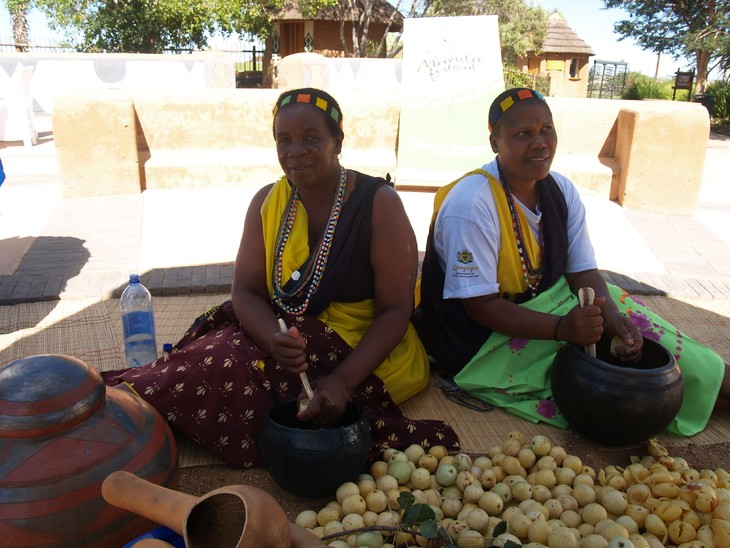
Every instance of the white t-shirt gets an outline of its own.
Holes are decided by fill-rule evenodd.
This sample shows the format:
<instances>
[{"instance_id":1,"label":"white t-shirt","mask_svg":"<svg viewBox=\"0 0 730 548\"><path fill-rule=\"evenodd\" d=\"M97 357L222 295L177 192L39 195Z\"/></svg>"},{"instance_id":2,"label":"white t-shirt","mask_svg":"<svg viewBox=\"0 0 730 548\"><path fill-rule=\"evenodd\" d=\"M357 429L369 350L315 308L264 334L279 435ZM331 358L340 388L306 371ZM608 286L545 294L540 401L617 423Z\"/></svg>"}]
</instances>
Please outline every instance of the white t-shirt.
<instances>
[{"instance_id":1,"label":"white t-shirt","mask_svg":"<svg viewBox=\"0 0 730 548\"><path fill-rule=\"evenodd\" d=\"M487 178L480 174L474 174L463 179L451 189L438 213L435 225L434 242L440 264L445 273L444 298L467 298L498 293L497 271L498 255L501 244L501 230L495 200ZM568 211L567 227L568 235L568 255L566 272L579 272L597 267L594 250L589 237L585 217L585 208L575 187L568 179L558 173L550 171L565 197ZM536 214L515 198L514 202L524 213L533 234L537 239L541 214L539 208ZM482 168L499 180L496 159Z\"/></svg>"}]
</instances>

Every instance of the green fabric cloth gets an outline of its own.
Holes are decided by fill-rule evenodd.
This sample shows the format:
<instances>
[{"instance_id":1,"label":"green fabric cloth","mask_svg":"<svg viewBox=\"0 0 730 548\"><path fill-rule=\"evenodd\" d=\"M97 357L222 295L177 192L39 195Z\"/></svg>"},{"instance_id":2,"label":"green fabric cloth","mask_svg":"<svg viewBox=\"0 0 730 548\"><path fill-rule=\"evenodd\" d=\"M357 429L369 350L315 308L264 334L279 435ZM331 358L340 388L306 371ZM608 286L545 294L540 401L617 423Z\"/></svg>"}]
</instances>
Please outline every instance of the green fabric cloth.
<instances>
[{"instance_id":1,"label":"green fabric cloth","mask_svg":"<svg viewBox=\"0 0 730 548\"><path fill-rule=\"evenodd\" d=\"M476 397L535 423L541 421L566 429L569 425L554 402L550 385L550 371L555 354L564 343L546 340L533 340L514 338L494 332L467 365L455 377L456 383ZM675 434L690 436L701 432L706 426L712 412L724 373L724 361L715 352L691 339L651 311L637 298L629 295L619 288L609 284L609 290L620 311L627 314L639 329L643 337L660 343L673 354L682 372L685 393L683 403L678 414L667 429ZM553 287L520 306L537 311L565 315L579 302L563 276Z\"/></svg>"}]
</instances>

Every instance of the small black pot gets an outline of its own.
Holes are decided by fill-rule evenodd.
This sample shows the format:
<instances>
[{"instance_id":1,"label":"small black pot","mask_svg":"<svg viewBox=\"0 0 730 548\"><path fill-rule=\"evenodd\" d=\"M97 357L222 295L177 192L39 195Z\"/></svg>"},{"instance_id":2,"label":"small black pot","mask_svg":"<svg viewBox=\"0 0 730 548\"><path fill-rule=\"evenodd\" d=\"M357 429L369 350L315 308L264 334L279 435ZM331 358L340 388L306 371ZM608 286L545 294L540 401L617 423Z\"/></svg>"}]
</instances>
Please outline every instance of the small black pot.
<instances>
[{"instance_id":1,"label":"small black pot","mask_svg":"<svg viewBox=\"0 0 730 548\"><path fill-rule=\"evenodd\" d=\"M683 402L684 388L681 372L672 354L659 343L645 338L641 358L638 363L623 362L609 353L610 341L604 338L596 347L597 358L590 357L582 347L569 343L564 345L554 359L551 374L552 392L557 405L571 426L588 438L606 445L621 446L644 441L660 433L673 421Z\"/></svg>"},{"instance_id":2,"label":"small black pot","mask_svg":"<svg viewBox=\"0 0 730 548\"><path fill-rule=\"evenodd\" d=\"M361 408L350 402L338 423L330 427L317 427L297 419L297 401L289 401L271 409L263 423L259 438L261 456L267 469L278 484L291 493L307 497L321 497L334 494L342 483L355 479L363 470L370 452L371 438L371 428Z\"/></svg>"}]
</instances>

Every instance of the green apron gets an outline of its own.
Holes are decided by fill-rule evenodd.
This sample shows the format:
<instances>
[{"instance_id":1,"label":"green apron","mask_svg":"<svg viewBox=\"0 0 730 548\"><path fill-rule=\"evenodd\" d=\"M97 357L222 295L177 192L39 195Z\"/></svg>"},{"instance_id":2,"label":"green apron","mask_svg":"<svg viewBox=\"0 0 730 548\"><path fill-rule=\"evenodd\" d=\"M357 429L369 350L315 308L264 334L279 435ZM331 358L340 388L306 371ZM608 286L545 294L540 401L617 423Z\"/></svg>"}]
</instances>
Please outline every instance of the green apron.
<instances>
[{"instance_id":1,"label":"green apron","mask_svg":"<svg viewBox=\"0 0 730 548\"><path fill-rule=\"evenodd\" d=\"M454 378L456 383L476 397L535 423L541 421L567 429L568 424L553 400L550 382L550 369L555 355L564 343L547 340L533 340L509 337L494 331L474 356ZM640 300L609 284L609 290L620 311L628 315L644 337L660 343L673 354L682 372L685 392L683 403L678 414L667 429L673 433L685 436L697 434L705 428L712 412L724 374L724 360L715 352L691 339L648 309ZM578 299L571 291L564 275L553 287L521 305L528 309L564 316L578 304Z\"/></svg>"}]
</instances>

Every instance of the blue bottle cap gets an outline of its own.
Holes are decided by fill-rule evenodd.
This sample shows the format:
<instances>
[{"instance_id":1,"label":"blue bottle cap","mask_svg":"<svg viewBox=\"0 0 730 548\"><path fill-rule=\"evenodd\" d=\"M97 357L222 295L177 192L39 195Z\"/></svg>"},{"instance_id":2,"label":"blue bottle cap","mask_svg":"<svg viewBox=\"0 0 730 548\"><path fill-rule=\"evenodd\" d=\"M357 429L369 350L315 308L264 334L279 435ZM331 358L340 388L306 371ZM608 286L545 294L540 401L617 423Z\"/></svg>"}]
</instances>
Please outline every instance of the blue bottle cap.
<instances>
[{"instance_id":1,"label":"blue bottle cap","mask_svg":"<svg viewBox=\"0 0 730 548\"><path fill-rule=\"evenodd\" d=\"M163 352L169 353L172 352L173 348L173 344L171 343L167 343L163 344Z\"/></svg>"},{"instance_id":2,"label":"blue bottle cap","mask_svg":"<svg viewBox=\"0 0 730 548\"><path fill-rule=\"evenodd\" d=\"M137 274L130 274L130 279L129 277L130 283L140 283L139 275Z\"/></svg>"}]
</instances>

